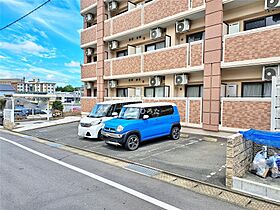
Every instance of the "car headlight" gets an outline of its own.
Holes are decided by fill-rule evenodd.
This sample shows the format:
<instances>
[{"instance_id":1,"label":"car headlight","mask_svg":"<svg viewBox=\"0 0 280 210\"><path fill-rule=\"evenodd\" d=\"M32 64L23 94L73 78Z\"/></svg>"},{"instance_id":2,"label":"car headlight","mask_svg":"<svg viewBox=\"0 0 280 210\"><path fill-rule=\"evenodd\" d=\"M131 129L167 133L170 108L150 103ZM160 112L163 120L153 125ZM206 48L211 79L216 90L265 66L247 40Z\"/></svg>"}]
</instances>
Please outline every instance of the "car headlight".
<instances>
[{"instance_id":1,"label":"car headlight","mask_svg":"<svg viewBox=\"0 0 280 210\"><path fill-rule=\"evenodd\" d=\"M119 132L123 131L124 127L120 125L119 125L116 130L118 132Z\"/></svg>"},{"instance_id":2,"label":"car headlight","mask_svg":"<svg viewBox=\"0 0 280 210\"><path fill-rule=\"evenodd\" d=\"M100 121L96 122L96 121L91 122L91 126L97 125L103 122L102 121L100 118Z\"/></svg>"}]
</instances>

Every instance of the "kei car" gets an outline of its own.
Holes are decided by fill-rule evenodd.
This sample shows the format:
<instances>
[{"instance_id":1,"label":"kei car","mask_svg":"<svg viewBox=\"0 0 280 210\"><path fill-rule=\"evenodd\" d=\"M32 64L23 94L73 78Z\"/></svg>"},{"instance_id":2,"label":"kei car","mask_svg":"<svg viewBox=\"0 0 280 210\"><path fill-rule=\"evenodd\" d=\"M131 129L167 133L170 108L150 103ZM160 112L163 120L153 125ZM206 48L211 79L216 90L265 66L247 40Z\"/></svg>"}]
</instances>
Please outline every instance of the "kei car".
<instances>
[{"instance_id":1,"label":"kei car","mask_svg":"<svg viewBox=\"0 0 280 210\"><path fill-rule=\"evenodd\" d=\"M78 136L79 136L83 138L98 138L100 139L101 128L102 128L103 123L117 116L121 110L123 106L130 104L142 103L142 101L130 100L125 100L119 101L115 100L117 101L108 101L97 103L93 108L89 115L81 119L81 120L78 127Z\"/></svg>"},{"instance_id":2,"label":"kei car","mask_svg":"<svg viewBox=\"0 0 280 210\"><path fill-rule=\"evenodd\" d=\"M165 136L169 136L173 139L176 140L180 138L180 132L181 128L180 121L180 117L177 106L172 103L143 103L141 104L135 104L127 105L123 107L118 118L115 118L105 122L102 129L101 133L102 137L107 144L116 145L120 145L124 146L128 150L136 150L141 142L156 138Z\"/></svg>"}]
</instances>

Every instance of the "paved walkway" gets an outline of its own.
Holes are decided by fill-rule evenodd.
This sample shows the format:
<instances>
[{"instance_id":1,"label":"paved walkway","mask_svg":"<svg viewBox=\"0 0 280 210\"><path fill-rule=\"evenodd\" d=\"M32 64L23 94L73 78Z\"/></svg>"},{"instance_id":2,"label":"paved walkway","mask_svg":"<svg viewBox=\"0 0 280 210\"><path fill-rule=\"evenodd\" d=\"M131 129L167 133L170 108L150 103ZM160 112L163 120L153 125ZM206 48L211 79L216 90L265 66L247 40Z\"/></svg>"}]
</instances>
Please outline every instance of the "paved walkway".
<instances>
[{"instance_id":1,"label":"paved walkway","mask_svg":"<svg viewBox=\"0 0 280 210\"><path fill-rule=\"evenodd\" d=\"M192 128L184 126L183 125L181 132L187 134L191 134L207 136L212 137L222 138L226 138L234 134L233 132L224 132L220 131L218 132L208 131L198 128Z\"/></svg>"},{"instance_id":2,"label":"paved walkway","mask_svg":"<svg viewBox=\"0 0 280 210\"><path fill-rule=\"evenodd\" d=\"M57 125L65 124L69 123L76 122L80 121L81 117L79 116L70 116L62 119L54 120L46 121L48 120L32 121L28 121L19 123L13 131L20 132L30 130L47 127Z\"/></svg>"}]
</instances>

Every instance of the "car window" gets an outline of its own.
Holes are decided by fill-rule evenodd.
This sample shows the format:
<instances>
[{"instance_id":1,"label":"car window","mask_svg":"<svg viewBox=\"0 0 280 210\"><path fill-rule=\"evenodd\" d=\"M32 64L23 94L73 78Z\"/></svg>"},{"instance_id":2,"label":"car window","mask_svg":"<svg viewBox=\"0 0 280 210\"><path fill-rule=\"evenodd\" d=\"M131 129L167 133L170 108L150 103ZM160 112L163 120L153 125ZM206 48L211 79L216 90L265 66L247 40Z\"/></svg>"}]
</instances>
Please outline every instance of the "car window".
<instances>
[{"instance_id":1,"label":"car window","mask_svg":"<svg viewBox=\"0 0 280 210\"><path fill-rule=\"evenodd\" d=\"M141 117L142 119L144 115L148 115L150 119L151 118L159 117L160 115L160 108L158 107L146 107L148 108L143 108L141 111Z\"/></svg>"},{"instance_id":2,"label":"car window","mask_svg":"<svg viewBox=\"0 0 280 210\"><path fill-rule=\"evenodd\" d=\"M139 108L133 107L124 107L121 112L119 118L124 119L139 119L140 111L139 113L140 109Z\"/></svg>"},{"instance_id":3,"label":"car window","mask_svg":"<svg viewBox=\"0 0 280 210\"><path fill-rule=\"evenodd\" d=\"M173 108L173 106L163 106L162 105L161 110L160 116L172 115L174 111Z\"/></svg>"},{"instance_id":4,"label":"car window","mask_svg":"<svg viewBox=\"0 0 280 210\"><path fill-rule=\"evenodd\" d=\"M123 103L118 103L120 104L116 104L115 107L114 112L120 113L121 110L124 105L127 105Z\"/></svg>"}]
</instances>

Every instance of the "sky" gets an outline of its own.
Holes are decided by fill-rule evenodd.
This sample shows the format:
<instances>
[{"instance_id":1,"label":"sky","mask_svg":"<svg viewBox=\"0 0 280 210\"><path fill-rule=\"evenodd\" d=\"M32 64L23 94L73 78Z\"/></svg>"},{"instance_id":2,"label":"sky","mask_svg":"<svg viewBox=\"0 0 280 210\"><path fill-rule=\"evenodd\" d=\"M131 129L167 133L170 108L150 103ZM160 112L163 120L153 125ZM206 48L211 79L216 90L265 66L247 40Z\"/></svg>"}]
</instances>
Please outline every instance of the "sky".
<instances>
[{"instance_id":1,"label":"sky","mask_svg":"<svg viewBox=\"0 0 280 210\"><path fill-rule=\"evenodd\" d=\"M0 78L25 78L30 79L39 77L41 81L56 82L58 86L64 86L70 84L74 86L81 86L80 77L80 64L83 60L82 53L80 46L80 31L82 27L82 18L80 15L80 0L52 0L41 8L22 20L0 32ZM0 0L0 29L29 12L47 0Z\"/></svg>"}]
</instances>

